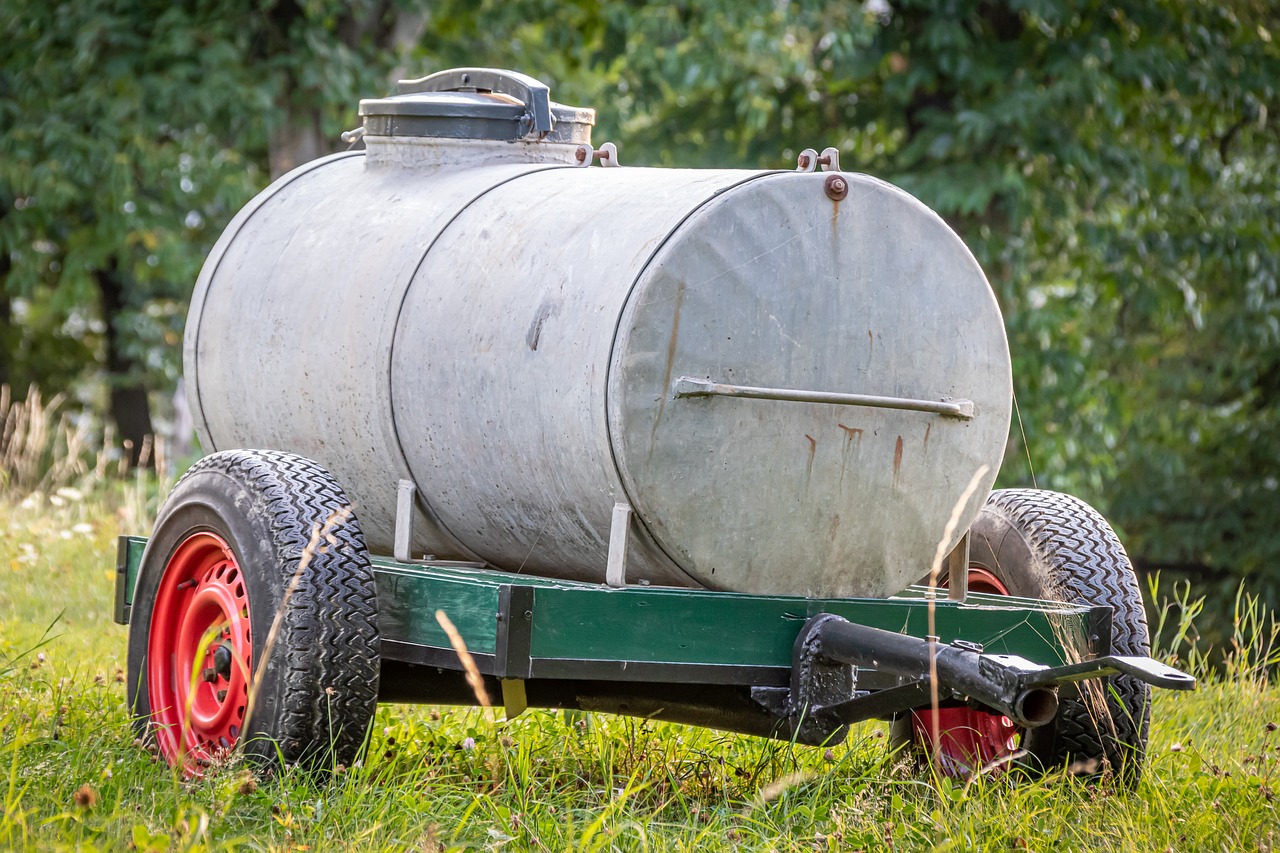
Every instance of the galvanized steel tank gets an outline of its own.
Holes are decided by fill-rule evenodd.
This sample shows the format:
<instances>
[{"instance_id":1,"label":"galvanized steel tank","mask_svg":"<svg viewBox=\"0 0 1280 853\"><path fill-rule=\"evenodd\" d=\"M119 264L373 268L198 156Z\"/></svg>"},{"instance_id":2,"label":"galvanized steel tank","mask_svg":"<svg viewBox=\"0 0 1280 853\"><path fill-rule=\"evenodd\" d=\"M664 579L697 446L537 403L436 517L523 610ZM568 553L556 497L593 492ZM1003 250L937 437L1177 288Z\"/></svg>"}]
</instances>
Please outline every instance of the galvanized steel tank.
<instances>
[{"instance_id":1,"label":"galvanized steel tank","mask_svg":"<svg viewBox=\"0 0 1280 853\"><path fill-rule=\"evenodd\" d=\"M509 72L464 68L401 84L401 95L362 103L366 147L309 163L272 184L234 219L212 252L196 285L186 332L184 368L205 450L248 447L290 450L324 463L349 492L373 550L391 550L398 479L417 484L414 551L445 559L479 559L513 572L602 581L615 502L635 508L626 580L751 592L839 596L892 594L925 574L962 493L979 467L988 467L944 547L950 549L978 513L1003 455L1011 408L1010 360L1000 310L969 250L937 215L898 188L863 175L829 172L589 168L592 111L551 104L541 83Z\"/></svg>"}]
</instances>

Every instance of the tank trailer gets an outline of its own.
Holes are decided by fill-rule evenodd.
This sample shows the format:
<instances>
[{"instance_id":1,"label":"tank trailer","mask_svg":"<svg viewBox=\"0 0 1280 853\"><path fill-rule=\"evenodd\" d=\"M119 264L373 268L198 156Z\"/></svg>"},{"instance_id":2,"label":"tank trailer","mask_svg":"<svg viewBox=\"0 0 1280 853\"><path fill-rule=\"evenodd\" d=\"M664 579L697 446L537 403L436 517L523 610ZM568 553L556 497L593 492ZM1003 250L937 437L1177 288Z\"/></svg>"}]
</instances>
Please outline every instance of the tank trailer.
<instances>
[{"instance_id":1,"label":"tank trailer","mask_svg":"<svg viewBox=\"0 0 1280 853\"><path fill-rule=\"evenodd\" d=\"M305 164L274 182L236 215L208 257L193 293L184 344L184 377L205 456L168 495L151 535L120 540L116 620L128 625L128 697L140 731L167 761L193 775L233 749L261 762L350 762L360 753L378 701L549 707L643 716L813 744L837 743L855 721L888 720L894 741L955 774L1013 762L1035 771L1092 763L1136 779L1146 746L1151 686L1189 690L1194 679L1152 659L1139 587L1123 547L1100 514L1069 495L1024 489L992 491L1011 425L1011 361L1000 309L981 268L959 237L923 203L884 181L841 169L837 150L803 151L795 171L621 167L615 145L593 146L594 110L556 104L540 81L512 71L465 67L399 83L397 95L360 101L362 146Z\"/></svg>"}]
</instances>

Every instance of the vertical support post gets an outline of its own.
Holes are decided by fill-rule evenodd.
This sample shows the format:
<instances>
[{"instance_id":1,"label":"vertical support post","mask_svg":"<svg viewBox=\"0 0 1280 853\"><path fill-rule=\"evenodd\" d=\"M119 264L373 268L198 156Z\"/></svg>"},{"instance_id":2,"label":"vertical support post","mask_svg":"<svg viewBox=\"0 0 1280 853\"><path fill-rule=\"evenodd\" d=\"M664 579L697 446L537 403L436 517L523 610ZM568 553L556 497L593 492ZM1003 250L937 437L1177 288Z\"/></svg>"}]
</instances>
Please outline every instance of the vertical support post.
<instances>
[{"instance_id":1,"label":"vertical support post","mask_svg":"<svg viewBox=\"0 0 1280 853\"><path fill-rule=\"evenodd\" d=\"M412 516L414 499L416 495L416 487L412 481L402 478L398 483L395 526L394 530L393 555L397 561L406 563L411 561Z\"/></svg>"},{"instance_id":2,"label":"vertical support post","mask_svg":"<svg viewBox=\"0 0 1280 853\"><path fill-rule=\"evenodd\" d=\"M501 679L500 683L503 703L505 710L505 720L512 720L528 708L525 680L519 679Z\"/></svg>"},{"instance_id":3,"label":"vertical support post","mask_svg":"<svg viewBox=\"0 0 1280 853\"><path fill-rule=\"evenodd\" d=\"M970 554L970 535L967 530L956 546L950 553L946 559L946 565L948 576L948 595L949 599L962 602L966 599L968 590L968 574Z\"/></svg>"},{"instance_id":4,"label":"vertical support post","mask_svg":"<svg viewBox=\"0 0 1280 853\"><path fill-rule=\"evenodd\" d=\"M615 504L612 516L608 556L605 581L608 586L620 588L625 586L625 577L627 550L632 509L628 503L619 502Z\"/></svg>"},{"instance_id":5,"label":"vertical support post","mask_svg":"<svg viewBox=\"0 0 1280 853\"><path fill-rule=\"evenodd\" d=\"M1099 605L1090 608L1087 624L1087 636L1086 640L1087 652L1091 657L1100 657L1109 655L1113 653L1112 644L1114 609L1107 605Z\"/></svg>"}]
</instances>

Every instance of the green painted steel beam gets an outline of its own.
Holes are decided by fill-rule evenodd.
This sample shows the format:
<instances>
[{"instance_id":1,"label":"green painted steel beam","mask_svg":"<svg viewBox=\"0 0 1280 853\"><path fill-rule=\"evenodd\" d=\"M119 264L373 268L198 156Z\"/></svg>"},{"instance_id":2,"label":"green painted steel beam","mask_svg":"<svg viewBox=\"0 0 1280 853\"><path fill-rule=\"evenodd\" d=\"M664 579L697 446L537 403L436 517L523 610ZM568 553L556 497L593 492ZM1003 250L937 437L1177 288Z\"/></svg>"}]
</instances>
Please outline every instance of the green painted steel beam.
<instances>
[{"instance_id":1,"label":"green painted steel beam","mask_svg":"<svg viewBox=\"0 0 1280 853\"><path fill-rule=\"evenodd\" d=\"M982 644L989 652L1018 655L1050 667L1079 660L1086 641L1090 609L1085 606L1010 597L970 594L964 603L929 596L929 590L917 587L888 599L811 599L795 596L763 596L701 590L636 586L621 589L478 569L408 564L377 556L373 561L379 596L379 619L384 657L460 668L455 652L436 618L437 610L446 613L485 672L506 677L602 678L624 680L757 683L766 669L775 683L790 666L793 641L807 618L820 613L833 613L853 622L920 637L935 634L944 642L965 640ZM146 539L131 536L122 542L117 613L128 613Z\"/></svg>"}]
</instances>

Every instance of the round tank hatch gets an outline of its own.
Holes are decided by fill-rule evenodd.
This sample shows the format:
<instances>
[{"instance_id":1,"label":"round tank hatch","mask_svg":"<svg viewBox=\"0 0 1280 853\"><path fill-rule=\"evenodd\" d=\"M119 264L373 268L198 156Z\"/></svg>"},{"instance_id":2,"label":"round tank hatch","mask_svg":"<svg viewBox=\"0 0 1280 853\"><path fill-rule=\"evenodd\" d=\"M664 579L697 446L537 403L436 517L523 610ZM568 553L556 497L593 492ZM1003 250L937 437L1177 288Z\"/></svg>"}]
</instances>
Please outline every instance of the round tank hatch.
<instances>
[{"instance_id":1,"label":"round tank hatch","mask_svg":"<svg viewBox=\"0 0 1280 853\"><path fill-rule=\"evenodd\" d=\"M595 116L593 109L561 105L550 100L548 87L536 79L511 71L481 68L461 68L437 73L420 79L399 81L396 95L386 98L360 100L359 113L363 118L366 136L495 140L590 145Z\"/></svg>"}]
</instances>

